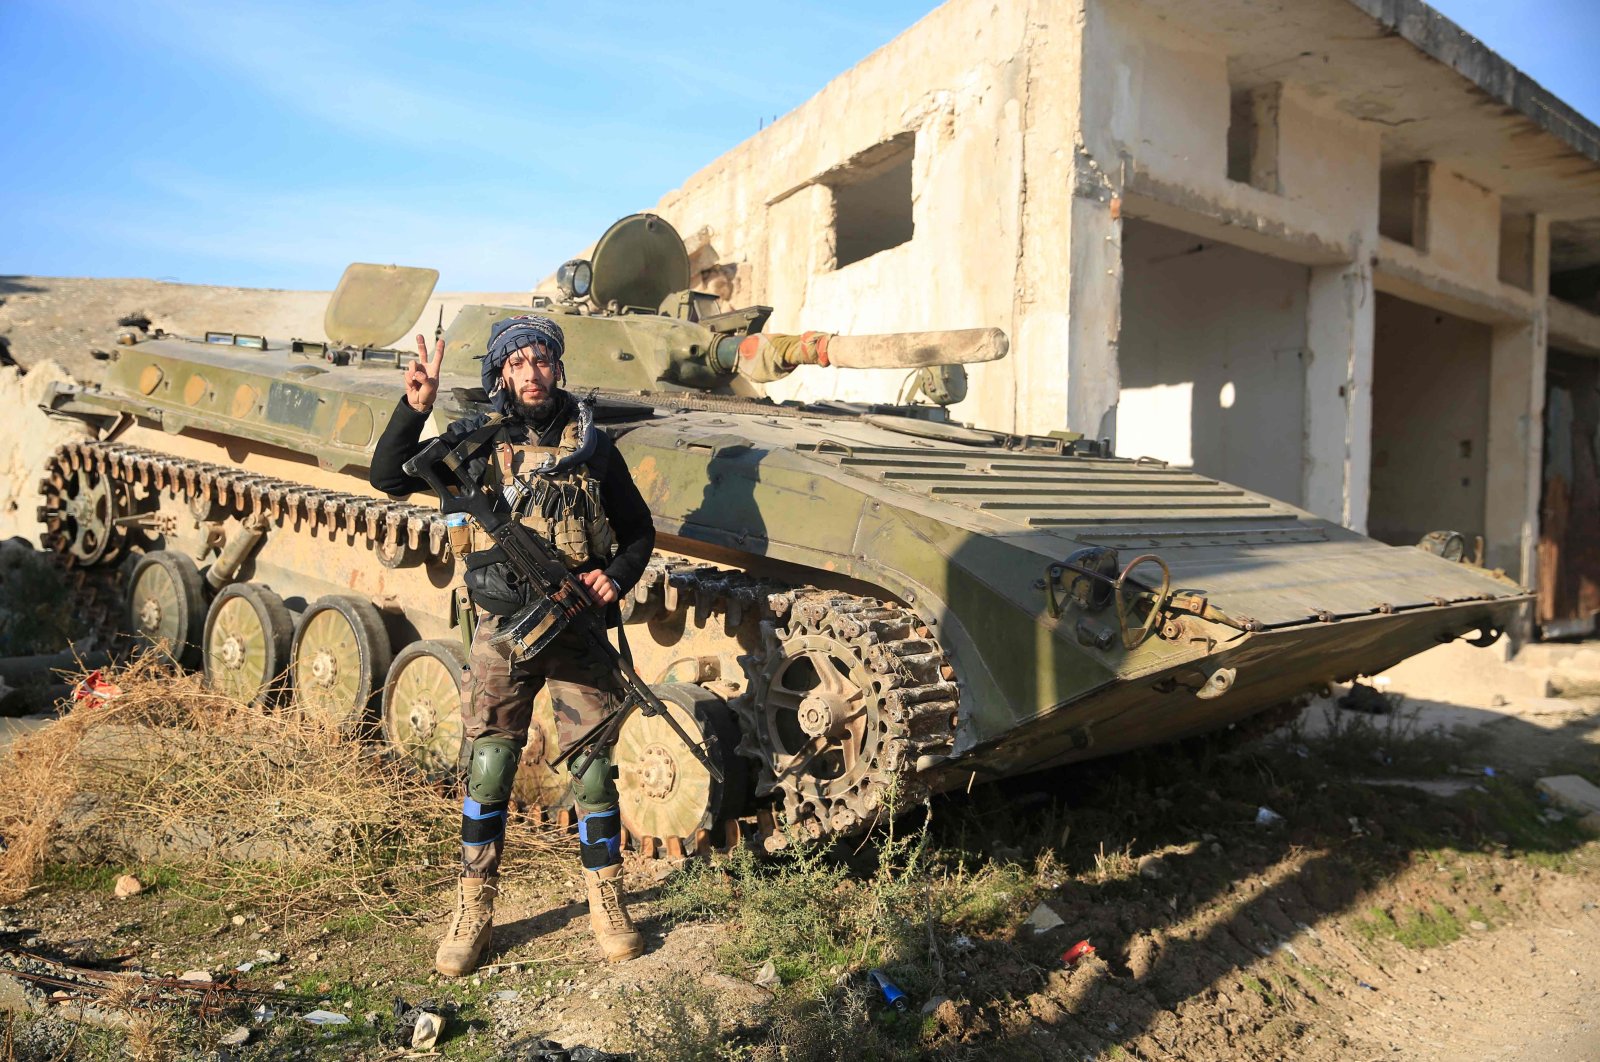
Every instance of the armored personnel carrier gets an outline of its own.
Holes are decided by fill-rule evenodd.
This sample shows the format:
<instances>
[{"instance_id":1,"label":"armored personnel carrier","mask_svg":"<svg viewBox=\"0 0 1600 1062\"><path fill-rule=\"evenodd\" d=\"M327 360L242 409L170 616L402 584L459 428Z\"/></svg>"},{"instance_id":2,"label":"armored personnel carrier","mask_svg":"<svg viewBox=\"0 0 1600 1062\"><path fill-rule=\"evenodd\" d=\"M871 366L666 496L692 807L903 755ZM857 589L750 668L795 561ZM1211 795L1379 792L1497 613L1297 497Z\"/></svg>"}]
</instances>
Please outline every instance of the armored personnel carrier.
<instances>
[{"instance_id":1,"label":"armored personnel carrier","mask_svg":"<svg viewBox=\"0 0 1600 1062\"><path fill-rule=\"evenodd\" d=\"M557 316L566 332L568 388L589 391L656 518L659 551L623 609L637 668L722 767L716 781L658 718L630 717L617 749L625 829L646 852L675 855L744 838L775 849L796 831L818 837L863 831L894 801L1205 732L1290 704L1328 683L1379 670L1451 638L1493 641L1528 596L1505 578L1463 562L1460 537L1441 533L1417 547L1388 547L1290 506L1187 470L1109 455L1103 445L1066 433L1018 435L953 424L943 408L963 393L962 363L1003 357L1007 340L995 329L869 337L765 334L768 307L729 310L691 289L684 243L662 218L635 214L610 228L589 259L562 266L559 294L520 307L468 306L448 327L437 428L483 402L477 362L495 320L532 309ZM390 348L427 307L436 273L359 264L346 273L326 313L327 342L210 332L197 337L127 335L102 384L57 389L47 408L90 424L95 436L58 451L41 486L48 544L82 565L126 564L127 627L239 697L275 700L376 738L428 770L449 771L458 755L464 597L443 520L424 496L396 502L366 486L371 448L398 403L408 353ZM776 403L760 398L761 384L805 364L907 368L919 404ZM518 779L520 798L560 817L567 802L546 702Z\"/></svg>"}]
</instances>

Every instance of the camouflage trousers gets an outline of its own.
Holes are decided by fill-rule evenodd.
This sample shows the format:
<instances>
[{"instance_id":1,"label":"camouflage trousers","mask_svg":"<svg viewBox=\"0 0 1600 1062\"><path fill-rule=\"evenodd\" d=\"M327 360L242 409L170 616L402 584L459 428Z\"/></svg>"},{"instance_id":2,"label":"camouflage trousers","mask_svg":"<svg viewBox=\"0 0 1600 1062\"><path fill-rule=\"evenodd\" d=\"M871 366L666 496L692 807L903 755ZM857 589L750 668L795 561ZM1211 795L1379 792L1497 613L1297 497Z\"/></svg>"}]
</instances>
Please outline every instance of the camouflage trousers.
<instances>
[{"instance_id":1,"label":"camouflage trousers","mask_svg":"<svg viewBox=\"0 0 1600 1062\"><path fill-rule=\"evenodd\" d=\"M536 756L548 763L600 721L615 703L619 688L609 665L569 628L532 658L512 663L505 647L491 644L490 638L498 631L498 618L480 613L472 640L462 706L463 762L470 753L471 742L482 736L510 737L523 751L523 763ZM479 878L497 873L504 844L503 836L489 845L463 847L466 875ZM547 749L543 731L531 725L535 696L548 687L553 706L559 749Z\"/></svg>"}]
</instances>

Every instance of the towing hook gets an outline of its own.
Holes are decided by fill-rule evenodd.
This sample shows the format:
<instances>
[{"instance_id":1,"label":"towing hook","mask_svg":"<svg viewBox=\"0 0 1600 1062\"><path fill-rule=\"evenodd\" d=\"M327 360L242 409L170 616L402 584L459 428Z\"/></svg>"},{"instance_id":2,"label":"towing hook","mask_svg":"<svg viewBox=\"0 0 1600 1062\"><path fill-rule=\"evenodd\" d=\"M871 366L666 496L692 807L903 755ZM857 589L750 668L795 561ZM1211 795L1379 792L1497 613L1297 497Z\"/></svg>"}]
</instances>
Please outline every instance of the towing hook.
<instances>
[{"instance_id":1,"label":"towing hook","mask_svg":"<svg viewBox=\"0 0 1600 1062\"><path fill-rule=\"evenodd\" d=\"M1471 637L1461 634L1454 635L1442 634L1438 636L1438 640L1442 645L1459 640L1469 645L1480 648L1486 648L1496 643L1504 633L1504 629L1490 625L1484 625L1478 629L1478 633Z\"/></svg>"},{"instance_id":2,"label":"towing hook","mask_svg":"<svg viewBox=\"0 0 1600 1062\"><path fill-rule=\"evenodd\" d=\"M1222 667L1213 671L1202 686L1194 692L1197 699L1206 700L1213 699L1222 695L1232 688L1237 676L1237 669L1232 667Z\"/></svg>"}]
</instances>

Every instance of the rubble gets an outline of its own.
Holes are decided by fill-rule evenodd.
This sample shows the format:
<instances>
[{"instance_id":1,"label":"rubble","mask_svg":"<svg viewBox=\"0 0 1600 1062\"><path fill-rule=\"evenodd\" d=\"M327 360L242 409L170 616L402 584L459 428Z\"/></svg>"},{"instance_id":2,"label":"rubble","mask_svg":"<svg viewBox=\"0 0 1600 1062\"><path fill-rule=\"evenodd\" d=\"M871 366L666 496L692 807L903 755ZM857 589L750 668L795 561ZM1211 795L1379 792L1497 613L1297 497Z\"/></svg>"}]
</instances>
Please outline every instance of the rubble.
<instances>
[{"instance_id":1,"label":"rubble","mask_svg":"<svg viewBox=\"0 0 1600 1062\"><path fill-rule=\"evenodd\" d=\"M1536 781L1535 788L1554 802L1583 815L1600 812L1600 789L1579 775L1544 776Z\"/></svg>"},{"instance_id":2,"label":"rubble","mask_svg":"<svg viewBox=\"0 0 1600 1062\"><path fill-rule=\"evenodd\" d=\"M249 1043L253 1035L253 1030L245 1026L239 1026L221 1038L218 1043L223 1046L243 1046Z\"/></svg>"},{"instance_id":3,"label":"rubble","mask_svg":"<svg viewBox=\"0 0 1600 1062\"><path fill-rule=\"evenodd\" d=\"M1035 935L1041 934L1064 925L1064 921L1048 904L1041 902L1031 912L1024 925L1032 929Z\"/></svg>"},{"instance_id":4,"label":"rubble","mask_svg":"<svg viewBox=\"0 0 1600 1062\"><path fill-rule=\"evenodd\" d=\"M770 988L781 983L781 979L775 968L774 962L767 960L757 971L752 980L753 985L764 988Z\"/></svg>"},{"instance_id":5,"label":"rubble","mask_svg":"<svg viewBox=\"0 0 1600 1062\"><path fill-rule=\"evenodd\" d=\"M1591 836L1600 837L1600 789L1579 775L1563 775L1540 778L1534 786L1541 795L1577 815L1579 828ZM1554 809L1546 809L1546 818Z\"/></svg>"}]
</instances>

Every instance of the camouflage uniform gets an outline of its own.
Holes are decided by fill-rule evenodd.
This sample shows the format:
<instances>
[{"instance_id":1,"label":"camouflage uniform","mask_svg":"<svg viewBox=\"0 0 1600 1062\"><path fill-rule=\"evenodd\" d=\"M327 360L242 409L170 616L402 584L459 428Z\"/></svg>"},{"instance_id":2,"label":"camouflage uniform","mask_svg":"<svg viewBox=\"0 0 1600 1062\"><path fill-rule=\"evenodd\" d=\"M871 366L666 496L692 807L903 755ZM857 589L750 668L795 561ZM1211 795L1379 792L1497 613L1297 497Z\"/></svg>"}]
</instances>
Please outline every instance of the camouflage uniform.
<instances>
[{"instance_id":1,"label":"camouflage uniform","mask_svg":"<svg viewBox=\"0 0 1600 1062\"><path fill-rule=\"evenodd\" d=\"M548 762L560 752L544 748L544 732L531 725L533 702L541 689L547 687L551 696L561 751L598 723L611 708L620 689L608 665L594 658L593 651L568 629L533 658L511 663L506 647L489 643L499 618L480 613L468 660L469 680L463 701L464 748L485 735L511 737L522 750L531 738L535 745L533 755ZM465 874L474 878L496 874L504 842L503 834L485 845L464 848Z\"/></svg>"}]
</instances>

